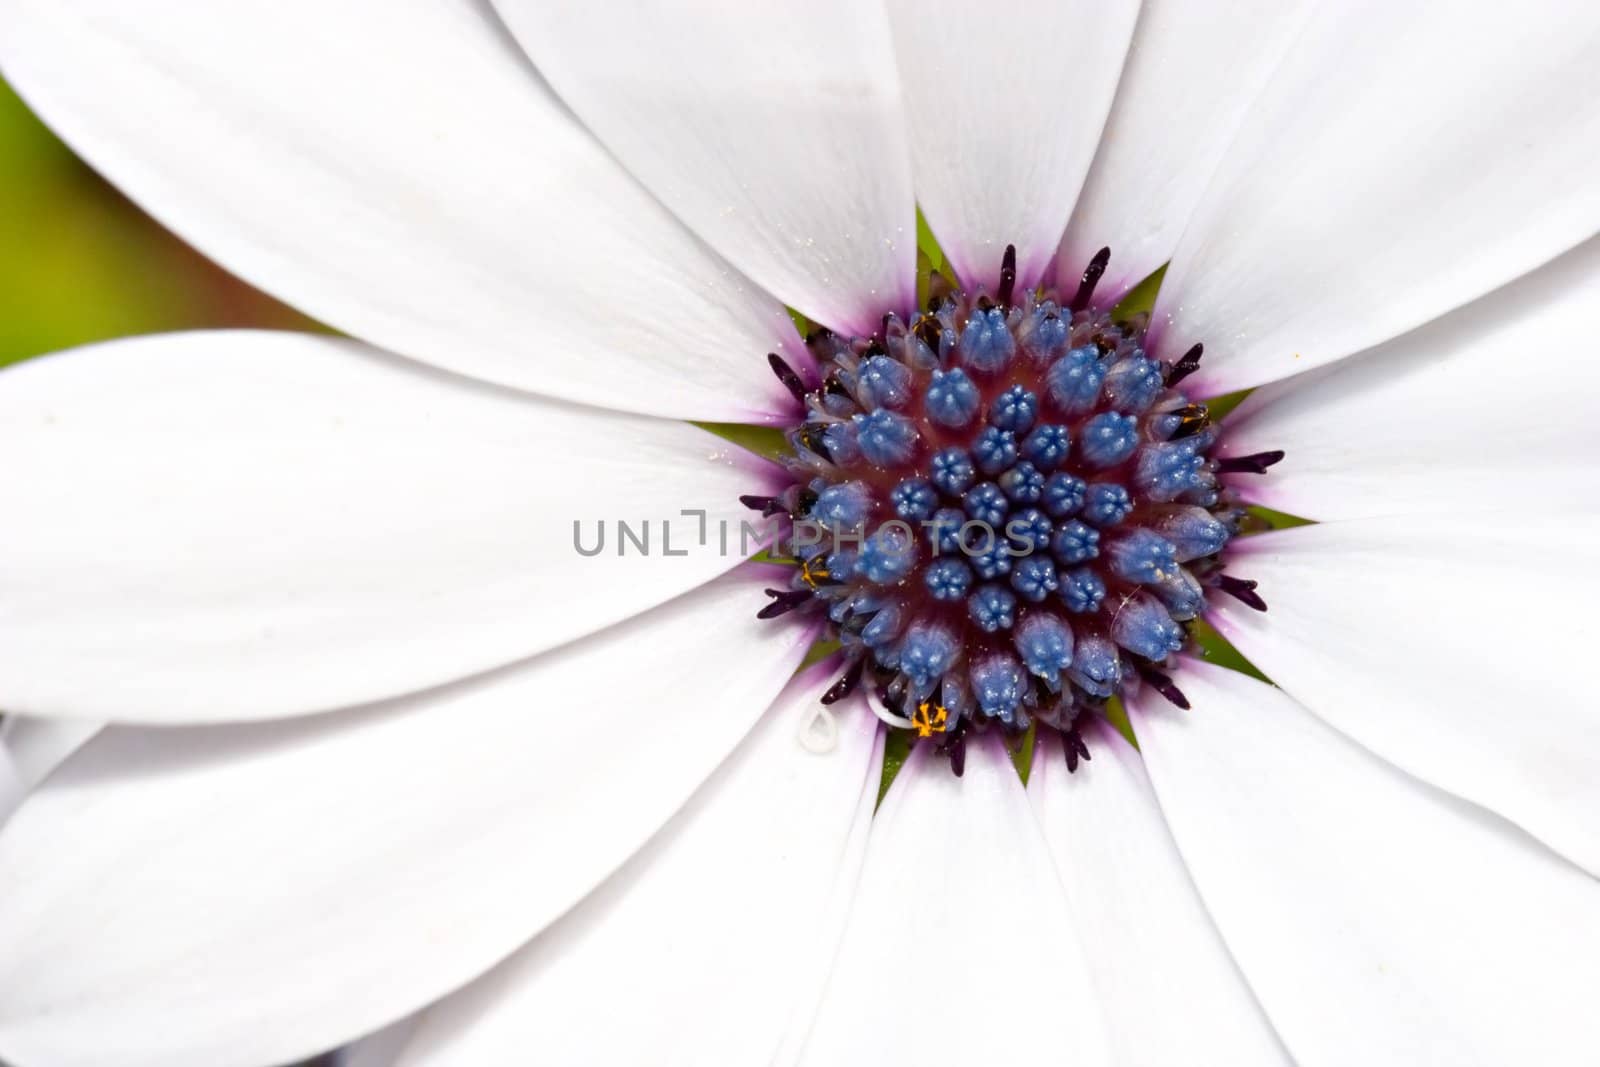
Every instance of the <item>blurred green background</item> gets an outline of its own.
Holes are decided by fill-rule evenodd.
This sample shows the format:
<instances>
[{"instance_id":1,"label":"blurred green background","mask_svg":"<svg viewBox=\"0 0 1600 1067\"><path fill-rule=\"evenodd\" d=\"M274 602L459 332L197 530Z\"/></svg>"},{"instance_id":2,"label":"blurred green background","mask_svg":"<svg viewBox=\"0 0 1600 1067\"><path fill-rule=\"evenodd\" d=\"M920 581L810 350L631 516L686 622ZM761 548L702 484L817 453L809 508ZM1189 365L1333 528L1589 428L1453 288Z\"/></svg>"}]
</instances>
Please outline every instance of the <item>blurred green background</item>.
<instances>
[{"instance_id":1,"label":"blurred green background","mask_svg":"<svg viewBox=\"0 0 1600 1067\"><path fill-rule=\"evenodd\" d=\"M0 366L51 351L115 337L179 329L229 327L302 328L312 323L221 270L150 219L71 153L30 112L4 82L0 80Z\"/></svg>"}]
</instances>

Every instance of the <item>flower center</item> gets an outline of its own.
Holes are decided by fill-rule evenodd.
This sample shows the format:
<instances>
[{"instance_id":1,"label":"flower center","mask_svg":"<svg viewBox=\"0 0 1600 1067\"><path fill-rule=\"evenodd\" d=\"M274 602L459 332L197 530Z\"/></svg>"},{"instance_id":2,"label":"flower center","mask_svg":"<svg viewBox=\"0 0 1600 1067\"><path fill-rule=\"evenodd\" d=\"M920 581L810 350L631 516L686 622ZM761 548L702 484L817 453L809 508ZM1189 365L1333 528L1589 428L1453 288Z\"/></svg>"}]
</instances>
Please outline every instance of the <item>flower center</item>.
<instances>
[{"instance_id":1,"label":"flower center","mask_svg":"<svg viewBox=\"0 0 1600 1067\"><path fill-rule=\"evenodd\" d=\"M747 505L794 520L780 549L798 564L789 589L773 590L763 618L799 611L824 613L849 665L823 702L833 703L859 687L886 722L937 741L959 774L965 739L972 730L999 728L1019 735L1032 724L1063 733L1070 767L1088 753L1074 725L1132 686L1150 684L1179 706L1189 706L1169 675L1212 591L1224 591L1263 611L1253 583L1224 574L1222 556L1245 514L1220 474L1263 472L1282 452L1219 460L1214 454L1221 433L1204 404L1191 402L1178 386L1199 365L1200 345L1171 365L1145 354L1146 314L1121 322L1091 302L1109 253L1098 254L1070 299L1045 289L1014 293L1014 252L1009 248L997 293L954 291L936 276L927 310L907 322L890 313L873 336L846 339L819 329L805 341L824 383L813 391L776 355L769 357L775 371L806 408L803 420L789 432L791 486L778 497L746 497Z\"/></svg>"}]
</instances>

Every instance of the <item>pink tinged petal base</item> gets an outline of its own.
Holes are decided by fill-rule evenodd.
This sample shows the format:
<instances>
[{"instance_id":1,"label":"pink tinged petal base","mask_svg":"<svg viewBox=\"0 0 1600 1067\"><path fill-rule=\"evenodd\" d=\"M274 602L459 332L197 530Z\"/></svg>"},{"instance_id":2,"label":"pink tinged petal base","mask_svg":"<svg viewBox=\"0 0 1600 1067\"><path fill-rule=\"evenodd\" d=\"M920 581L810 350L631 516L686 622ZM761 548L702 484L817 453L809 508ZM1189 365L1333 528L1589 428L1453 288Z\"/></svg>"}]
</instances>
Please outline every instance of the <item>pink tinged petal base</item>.
<instances>
[{"instance_id":1,"label":"pink tinged petal base","mask_svg":"<svg viewBox=\"0 0 1600 1067\"><path fill-rule=\"evenodd\" d=\"M0 1059L24 1064L227 1067L291 1061L386 1026L479 976L580 900L642 845L713 772L783 686L810 640L804 628L753 624L770 568L753 566L591 638L510 668L402 701L313 720L200 729L110 729L90 742L26 801L0 837Z\"/></svg>"},{"instance_id":2,"label":"pink tinged petal base","mask_svg":"<svg viewBox=\"0 0 1600 1067\"><path fill-rule=\"evenodd\" d=\"M1104 134L1060 246L1057 285L1072 292L1089 260L1103 247L1111 248L1110 264L1097 290L1111 304L1167 261L1246 111L1310 12L1311 0L1233 0L1226 4L1197 4L1187 0L1144 0Z\"/></svg>"},{"instance_id":3,"label":"pink tinged petal base","mask_svg":"<svg viewBox=\"0 0 1600 1067\"><path fill-rule=\"evenodd\" d=\"M1209 918L1165 824L1138 752L1112 728L1101 724L1087 738L1093 756L1069 774L1058 737L1047 734L1035 754L1027 790L1078 923L1095 985L1107 1010L1111 1040L1119 1064L1158 1066L1200 1062L1232 1065L1284 1065L1291 1062Z\"/></svg>"},{"instance_id":4,"label":"pink tinged petal base","mask_svg":"<svg viewBox=\"0 0 1600 1067\"><path fill-rule=\"evenodd\" d=\"M1600 1043L1600 1016L1591 1010L1593 989L1600 988L1600 895L1593 880L1503 821L1404 775L1332 730L1279 691L1243 675L1196 662L1184 666L1184 686L1196 710L1181 714L1154 702L1135 701L1131 711L1152 781L1176 841L1213 918L1296 1062L1311 1067L1437 1064L1586 1064Z\"/></svg>"},{"instance_id":5,"label":"pink tinged petal base","mask_svg":"<svg viewBox=\"0 0 1600 1067\"><path fill-rule=\"evenodd\" d=\"M1593 425L1600 406L1600 365L1592 346L1600 331L1600 240L1591 240L1536 272L1466 307L1369 351L1256 392L1230 417L1222 453L1240 455L1280 447L1288 454L1271 479L1235 479L1235 487L1247 500L1304 517L1327 520L1427 513L1527 512L1550 515L1595 510L1600 497L1600 438Z\"/></svg>"},{"instance_id":6,"label":"pink tinged petal base","mask_svg":"<svg viewBox=\"0 0 1600 1067\"><path fill-rule=\"evenodd\" d=\"M1173 359L1198 340L1208 351L1193 391L1213 395L1281 379L1371 347L1446 313L1562 254L1600 229L1600 66L1600 7L1545 0L1524 4L1405 4L1356 0L1319 6L1251 110L1179 244L1155 308L1156 355Z\"/></svg>"},{"instance_id":7,"label":"pink tinged petal base","mask_svg":"<svg viewBox=\"0 0 1600 1067\"><path fill-rule=\"evenodd\" d=\"M906 761L877 814L849 925L802 1061L808 1065L877 1064L930 1067L1061 1062L1086 1065L1111 1063L1102 1016L1071 916L1018 777L1003 746L992 733L969 744L962 778L924 743Z\"/></svg>"},{"instance_id":8,"label":"pink tinged petal base","mask_svg":"<svg viewBox=\"0 0 1600 1067\"><path fill-rule=\"evenodd\" d=\"M1600 775L1600 729L1596 729L1593 678L1586 669L1600 634L1593 615L1600 582L1589 560L1600 537L1600 516L1576 516L1550 521L1503 516L1390 518L1306 526L1245 539L1233 553L1240 570L1269 590L1283 590L1265 615L1222 602L1214 622L1243 653L1309 710L1410 774L1500 813L1592 872L1600 874Z\"/></svg>"},{"instance_id":9,"label":"pink tinged petal base","mask_svg":"<svg viewBox=\"0 0 1600 1067\"><path fill-rule=\"evenodd\" d=\"M1138 12L1138 0L1004 0L993 5L955 0L892 0L887 5L904 93L916 192L923 214L964 286L996 291L1005 247L1017 246L1017 285L1029 289L1043 277L1096 148Z\"/></svg>"},{"instance_id":10,"label":"pink tinged petal base","mask_svg":"<svg viewBox=\"0 0 1600 1067\"><path fill-rule=\"evenodd\" d=\"M725 421L771 421L792 411L792 402L763 367L767 351L798 352L798 341L782 307L704 247L618 166L545 87L485 4L418 0L399 10L381 0L351 0L331 5L238 0L222 5L156 0L133 7L115 0L16 0L0 7L0 66L16 90L75 150L148 211L228 269L333 326L385 348L478 378L561 398L647 414Z\"/></svg>"},{"instance_id":11,"label":"pink tinged petal base","mask_svg":"<svg viewBox=\"0 0 1600 1067\"><path fill-rule=\"evenodd\" d=\"M532 0L496 0L495 6L555 89L617 157L708 244L786 304L845 335L869 335L887 310L906 312L915 299L915 220L906 135L887 25L879 5L851 0L818 0L751 3L711 0L682 4L630 2L553 4Z\"/></svg>"},{"instance_id":12,"label":"pink tinged petal base","mask_svg":"<svg viewBox=\"0 0 1600 1067\"><path fill-rule=\"evenodd\" d=\"M736 498L763 486L776 468L688 424L567 406L450 376L341 340L281 333L204 333L115 342L20 365L0 373L0 452L13 459L0 470L0 639L0 707L29 714L165 722L266 718L388 698L511 662L627 618L737 564L739 523L752 517ZM621 548L616 523L652 524L651 554ZM605 552L584 558L574 544L574 522L589 549L606 523ZM700 544L701 520L683 509L707 512L707 543ZM665 555L662 526L669 522L673 553ZM730 530L729 549L721 550L720 523Z\"/></svg>"},{"instance_id":13,"label":"pink tinged petal base","mask_svg":"<svg viewBox=\"0 0 1600 1067\"><path fill-rule=\"evenodd\" d=\"M844 918L835 898L854 890L881 771L882 735L878 721L859 701L838 707L838 748L825 754L806 750L799 740L838 668L827 662L797 677L735 752L675 818L615 876L495 971L428 1011L400 1063L404 1067L516 1063L535 1048L543 1060L570 1066L771 1063L787 1028L809 1025L808 1007L824 977Z\"/></svg>"}]
</instances>

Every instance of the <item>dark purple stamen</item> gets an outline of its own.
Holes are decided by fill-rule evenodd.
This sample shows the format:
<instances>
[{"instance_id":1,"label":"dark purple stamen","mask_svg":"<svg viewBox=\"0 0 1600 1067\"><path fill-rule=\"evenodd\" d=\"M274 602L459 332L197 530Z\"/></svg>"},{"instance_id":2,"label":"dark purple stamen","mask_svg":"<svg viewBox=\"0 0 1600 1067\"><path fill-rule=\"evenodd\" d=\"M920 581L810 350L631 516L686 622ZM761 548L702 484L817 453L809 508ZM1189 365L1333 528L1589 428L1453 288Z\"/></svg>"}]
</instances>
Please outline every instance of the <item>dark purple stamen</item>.
<instances>
[{"instance_id":1,"label":"dark purple stamen","mask_svg":"<svg viewBox=\"0 0 1600 1067\"><path fill-rule=\"evenodd\" d=\"M1210 426L1210 413L1205 404L1192 404L1172 412L1182 420L1171 436L1171 440L1179 440L1194 435Z\"/></svg>"},{"instance_id":2,"label":"dark purple stamen","mask_svg":"<svg viewBox=\"0 0 1600 1067\"><path fill-rule=\"evenodd\" d=\"M799 440L809 451L831 463L833 462L832 452L827 446L823 427L808 423L798 431Z\"/></svg>"},{"instance_id":3,"label":"dark purple stamen","mask_svg":"<svg viewBox=\"0 0 1600 1067\"><path fill-rule=\"evenodd\" d=\"M1286 454L1283 450L1272 450L1244 456L1227 458L1216 461L1218 473L1244 473L1261 474L1284 458Z\"/></svg>"},{"instance_id":4,"label":"dark purple stamen","mask_svg":"<svg viewBox=\"0 0 1600 1067\"><path fill-rule=\"evenodd\" d=\"M783 591L768 588L763 591L773 600L756 614L758 619L770 619L779 617L808 602L812 597L810 590L795 590Z\"/></svg>"},{"instance_id":5,"label":"dark purple stamen","mask_svg":"<svg viewBox=\"0 0 1600 1067\"><path fill-rule=\"evenodd\" d=\"M1080 284L1069 306L1075 311L1084 309L1089 305L1096 287L1108 266L1110 255L1110 247L1103 247L1093 257L1083 273Z\"/></svg>"},{"instance_id":6,"label":"dark purple stamen","mask_svg":"<svg viewBox=\"0 0 1600 1067\"><path fill-rule=\"evenodd\" d=\"M1078 768L1080 760L1087 761L1091 759L1090 750L1079 732L1074 728L1070 728L1061 732L1065 760L1070 773L1075 773Z\"/></svg>"},{"instance_id":7,"label":"dark purple stamen","mask_svg":"<svg viewBox=\"0 0 1600 1067\"><path fill-rule=\"evenodd\" d=\"M770 517L774 515L787 513L788 509L779 498L769 496L747 495L740 495L740 502L750 509L760 512L763 517Z\"/></svg>"},{"instance_id":8,"label":"dark purple stamen","mask_svg":"<svg viewBox=\"0 0 1600 1067\"><path fill-rule=\"evenodd\" d=\"M1265 601L1255 592L1258 582L1254 580L1243 580L1224 574L1216 576L1215 582L1217 587L1253 609L1265 613L1269 608Z\"/></svg>"},{"instance_id":9,"label":"dark purple stamen","mask_svg":"<svg viewBox=\"0 0 1600 1067\"><path fill-rule=\"evenodd\" d=\"M999 304L1007 307L1011 305L1016 279L1016 250L1014 245L1007 245L1003 256L999 286L996 299Z\"/></svg>"},{"instance_id":10,"label":"dark purple stamen","mask_svg":"<svg viewBox=\"0 0 1600 1067\"><path fill-rule=\"evenodd\" d=\"M799 376L788 363L775 353L769 353L768 358L769 365L778 378L799 403L804 403L808 392L803 382Z\"/></svg>"},{"instance_id":11,"label":"dark purple stamen","mask_svg":"<svg viewBox=\"0 0 1600 1067\"><path fill-rule=\"evenodd\" d=\"M1165 379L1165 384L1169 387L1174 386L1192 374L1198 369L1203 352L1203 344L1197 343L1186 352L1170 369Z\"/></svg>"},{"instance_id":12,"label":"dark purple stamen","mask_svg":"<svg viewBox=\"0 0 1600 1067\"><path fill-rule=\"evenodd\" d=\"M1183 710L1189 710L1191 706L1187 698L1167 674L1140 663L1137 668L1142 679L1171 703Z\"/></svg>"},{"instance_id":13,"label":"dark purple stamen","mask_svg":"<svg viewBox=\"0 0 1600 1067\"><path fill-rule=\"evenodd\" d=\"M821 704L830 705L843 699L856 689L862 676L865 661L861 658L857 658L852 663L841 678L821 697Z\"/></svg>"},{"instance_id":14,"label":"dark purple stamen","mask_svg":"<svg viewBox=\"0 0 1600 1067\"><path fill-rule=\"evenodd\" d=\"M961 777L964 771L965 749L965 730L957 733L946 743L939 748L940 752L948 757L952 773L957 777Z\"/></svg>"}]
</instances>

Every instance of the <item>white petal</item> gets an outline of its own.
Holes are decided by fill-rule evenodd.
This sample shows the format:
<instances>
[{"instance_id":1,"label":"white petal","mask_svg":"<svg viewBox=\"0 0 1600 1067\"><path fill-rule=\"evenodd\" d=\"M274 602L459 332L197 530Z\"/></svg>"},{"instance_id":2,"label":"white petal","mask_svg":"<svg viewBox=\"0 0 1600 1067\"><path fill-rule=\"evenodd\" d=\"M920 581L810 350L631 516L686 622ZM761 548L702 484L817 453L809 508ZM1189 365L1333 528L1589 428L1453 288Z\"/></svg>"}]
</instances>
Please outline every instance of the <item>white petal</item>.
<instances>
[{"instance_id":1,"label":"white petal","mask_svg":"<svg viewBox=\"0 0 1600 1067\"><path fill-rule=\"evenodd\" d=\"M117 342L18 365L0 374L0 475L0 647L0 706L21 713L145 721L216 721L297 713L394 696L519 659L632 615L727 569L739 559L739 522L751 516L736 496L770 481L770 465L688 424L573 407L455 378L344 341L283 333L202 333ZM621 543L616 522L652 525L651 556ZM604 521L609 535L604 553L587 559L575 547L574 522L588 551ZM674 551L689 558L664 558L661 526L670 520ZM700 521L682 510L708 511L707 544L699 545ZM721 521L732 523L726 552L718 542Z\"/></svg>"},{"instance_id":2,"label":"white petal","mask_svg":"<svg viewBox=\"0 0 1600 1067\"><path fill-rule=\"evenodd\" d=\"M1101 143L1061 244L1058 282L1070 291L1095 253L1104 246L1112 250L1109 266L1098 291L1115 299L1167 261L1247 109L1309 13L1312 0L1231 0L1226 4L1198 4L1188 0L1144 0Z\"/></svg>"},{"instance_id":3,"label":"white petal","mask_svg":"<svg viewBox=\"0 0 1600 1067\"><path fill-rule=\"evenodd\" d=\"M529 0L496 0L496 7L552 85L618 158L703 239L756 282L811 318L844 332L871 333L886 310L907 311L914 300L915 239L913 198L900 95L886 22L878 4L846 0L810 0L806 3L738 3L722 0L669 4L637 0L558 4Z\"/></svg>"},{"instance_id":4,"label":"white petal","mask_svg":"<svg viewBox=\"0 0 1600 1067\"><path fill-rule=\"evenodd\" d=\"M82 720L51 720L12 715L0 722L0 753L7 753L24 788L31 789L99 731L104 724Z\"/></svg>"},{"instance_id":5,"label":"white petal","mask_svg":"<svg viewBox=\"0 0 1600 1067\"><path fill-rule=\"evenodd\" d=\"M1499 819L1410 779L1319 722L1279 691L1238 673L1196 662L1185 666L1182 685L1195 707L1190 713L1134 702L1134 723L1161 807L1212 916L1295 1060L1304 1066L1588 1063L1600 1042L1600 1015L1592 1011L1592 991L1600 986L1600 887L1589 877Z\"/></svg>"},{"instance_id":6,"label":"white petal","mask_svg":"<svg viewBox=\"0 0 1600 1067\"><path fill-rule=\"evenodd\" d=\"M1054 252L1096 148L1139 9L1138 0L1005 0L997 4L976 4L953 0L891 0L887 4L905 99L916 193L925 217L960 279L995 290L1005 246L1016 244L1018 287L1030 287L1039 280Z\"/></svg>"},{"instance_id":7,"label":"white petal","mask_svg":"<svg viewBox=\"0 0 1600 1067\"><path fill-rule=\"evenodd\" d=\"M803 749L798 739L838 669L827 662L796 678L759 725L681 813L608 882L501 967L427 1012L402 1065L515 1064L536 1048L542 1061L569 1065L770 1063L787 1027L809 1023L807 1008L826 973L844 916L837 897L854 889L882 769L879 721L859 702L840 707L839 748L823 755Z\"/></svg>"},{"instance_id":8,"label":"white petal","mask_svg":"<svg viewBox=\"0 0 1600 1067\"><path fill-rule=\"evenodd\" d=\"M1019 779L999 741L991 734L968 743L964 776L958 779L928 744L920 744L903 766L875 818L863 871L844 940L804 1055L808 1065L879 1064L888 1067L1069 1062L1078 1065L1109 1063L1100 1006L1094 994L1071 916Z\"/></svg>"},{"instance_id":9,"label":"white petal","mask_svg":"<svg viewBox=\"0 0 1600 1067\"><path fill-rule=\"evenodd\" d=\"M1313 519L1338 519L1414 513L1523 511L1531 506L1544 515L1596 509L1600 496L1600 437L1594 433L1594 415L1600 408L1600 366L1591 344L1600 329L1600 240L1592 240L1536 272L1479 301L1370 351L1255 392L1229 419L1224 448L1233 455L1283 448L1288 455L1266 478L1234 478L1235 486L1251 501Z\"/></svg>"},{"instance_id":10,"label":"white petal","mask_svg":"<svg viewBox=\"0 0 1600 1067\"><path fill-rule=\"evenodd\" d=\"M1197 341L1208 349L1192 391L1204 396L1262 384L1316 367L1397 336L1537 267L1600 229L1600 6L1574 6L1565 0L1441 5L1352 0L1319 6L1252 108L1179 243L1156 306L1157 353L1171 359Z\"/></svg>"},{"instance_id":11,"label":"white petal","mask_svg":"<svg viewBox=\"0 0 1600 1067\"><path fill-rule=\"evenodd\" d=\"M344 1048L336 1067L395 1067L412 1039L420 1019L420 1015L412 1015L374 1034L359 1040Z\"/></svg>"},{"instance_id":12,"label":"white petal","mask_svg":"<svg viewBox=\"0 0 1600 1067\"><path fill-rule=\"evenodd\" d=\"M63 1065L242 1067L288 1061L345 1042L398 1019L481 974L580 899L648 838L711 773L787 681L809 638L807 628L755 621L765 567L712 583L637 619L523 664L391 704L308 720L206 728L111 728L92 741L24 802L0 837L0 1059Z\"/></svg>"},{"instance_id":13,"label":"white petal","mask_svg":"<svg viewBox=\"0 0 1600 1067\"><path fill-rule=\"evenodd\" d=\"M0 741L0 822L1 824L22 801L27 791L21 772L9 750Z\"/></svg>"},{"instance_id":14,"label":"white petal","mask_svg":"<svg viewBox=\"0 0 1600 1067\"><path fill-rule=\"evenodd\" d=\"M484 4L418 0L398 9L382 0L348 0L335 4L249 0L203 5L181 0L16 0L0 8L0 66L29 104L88 161L164 223L233 272L346 332L395 351L470 375L571 400L674 417L731 420L769 420L791 403L762 363L766 351L798 346L784 310L707 250L610 159L543 85Z\"/></svg>"},{"instance_id":15,"label":"white petal","mask_svg":"<svg viewBox=\"0 0 1600 1067\"><path fill-rule=\"evenodd\" d=\"M1203 1049L1205 1062L1230 1065L1287 1064L1287 1056L1208 916L1165 824L1138 752L1111 727L1102 725L1086 737L1092 756L1069 774L1058 738L1044 737L1034 757L1027 789L1078 923L1097 990L1107 1011L1112 1044L1119 1064L1159 1067L1195 1061L1196 1049Z\"/></svg>"},{"instance_id":16,"label":"white petal","mask_svg":"<svg viewBox=\"0 0 1600 1067\"><path fill-rule=\"evenodd\" d=\"M1410 774L1497 811L1596 873L1600 873L1600 732L1595 725L1592 680L1586 668L1600 634L1592 609L1600 595L1600 579L1588 561L1600 539L1600 517L1586 516L1550 521L1501 517L1420 517L1329 523L1247 538L1230 558L1230 571L1258 581L1270 609L1265 615L1225 602L1211 618L1253 663L1309 709Z\"/></svg>"}]
</instances>

